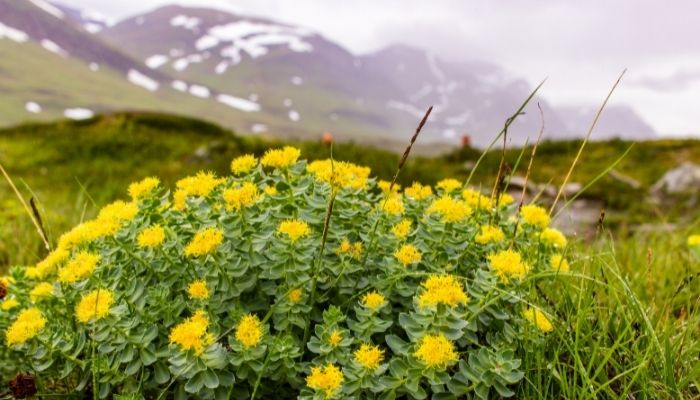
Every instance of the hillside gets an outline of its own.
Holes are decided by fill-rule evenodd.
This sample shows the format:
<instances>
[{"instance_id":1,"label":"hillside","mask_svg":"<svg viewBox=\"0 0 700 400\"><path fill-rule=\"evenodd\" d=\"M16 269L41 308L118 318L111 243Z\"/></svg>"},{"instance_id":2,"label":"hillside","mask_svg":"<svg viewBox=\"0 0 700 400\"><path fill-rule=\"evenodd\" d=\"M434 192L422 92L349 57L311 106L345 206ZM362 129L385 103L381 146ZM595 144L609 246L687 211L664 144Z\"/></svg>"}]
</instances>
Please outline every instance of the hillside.
<instances>
[{"instance_id":1,"label":"hillside","mask_svg":"<svg viewBox=\"0 0 700 400\"><path fill-rule=\"evenodd\" d=\"M285 143L253 136L238 136L231 131L203 121L169 115L142 113L121 113L95 117L88 120L26 125L0 130L0 160L27 198L35 197L53 237L113 199L125 196L124 189L130 182L151 175L158 175L170 186L180 177L204 169L226 173L232 158L243 153L263 154L267 148L280 146ZM670 220L697 214L697 209L690 203L665 208L662 212L647 200L648 189L666 170L674 167L684 160L700 160L700 141L666 141L638 142L617 169L620 173L638 180L641 186L637 189L610 177L603 178L586 192L586 196L601 199L608 212L611 227L625 219L627 225L658 221L661 215ZM4 182L0 186L3 201L0 213L0 265L32 262L42 251L24 213ZM448 156L433 158L412 155L398 179L404 185L417 181L432 183L449 176L465 180L480 152L473 149L464 149ZM540 146L533 168L533 181L558 184L580 145L579 141L545 142ZM333 145L334 158L371 166L372 174L384 179L391 179L399 160L399 154L347 143ZM572 182L589 183L627 149L630 143L623 141L590 143L572 178ZM486 154L472 182L476 187L491 188L497 172L501 154L500 149ZM313 141L294 143L308 159L328 158L330 153L329 146ZM508 165L515 166L522 149L510 149L507 153ZM522 161L514 174L525 174Z\"/></svg>"}]
</instances>

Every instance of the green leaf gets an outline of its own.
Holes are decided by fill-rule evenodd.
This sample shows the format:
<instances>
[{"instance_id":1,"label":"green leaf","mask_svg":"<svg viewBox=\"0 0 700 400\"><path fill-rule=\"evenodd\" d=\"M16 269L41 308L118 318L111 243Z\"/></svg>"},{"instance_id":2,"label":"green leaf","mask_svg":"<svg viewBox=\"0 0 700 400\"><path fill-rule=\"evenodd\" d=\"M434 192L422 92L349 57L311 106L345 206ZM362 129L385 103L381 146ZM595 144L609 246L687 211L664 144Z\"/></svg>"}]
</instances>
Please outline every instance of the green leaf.
<instances>
[{"instance_id":1,"label":"green leaf","mask_svg":"<svg viewBox=\"0 0 700 400\"><path fill-rule=\"evenodd\" d=\"M218 387L219 385L219 379L217 375L213 370L207 369L200 374L203 375L203 381L205 386L210 389L214 389Z\"/></svg>"},{"instance_id":2,"label":"green leaf","mask_svg":"<svg viewBox=\"0 0 700 400\"><path fill-rule=\"evenodd\" d=\"M184 388L186 392L191 393L198 393L204 385L204 373L198 373L188 380Z\"/></svg>"}]
</instances>

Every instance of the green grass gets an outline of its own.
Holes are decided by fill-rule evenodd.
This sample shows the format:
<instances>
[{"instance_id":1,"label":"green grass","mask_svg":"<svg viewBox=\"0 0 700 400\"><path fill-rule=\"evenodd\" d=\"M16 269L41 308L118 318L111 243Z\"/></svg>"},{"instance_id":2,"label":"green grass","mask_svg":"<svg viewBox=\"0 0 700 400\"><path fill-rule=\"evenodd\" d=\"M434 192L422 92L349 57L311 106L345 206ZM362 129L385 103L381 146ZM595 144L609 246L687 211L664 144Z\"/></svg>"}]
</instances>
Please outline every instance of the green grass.
<instances>
[{"instance_id":1,"label":"green grass","mask_svg":"<svg viewBox=\"0 0 700 400\"><path fill-rule=\"evenodd\" d=\"M588 192L601 197L626 218L654 222L683 215L686 228L672 233L623 234L624 230L603 231L589 243L575 242L569 250L573 273L558 283L546 275L532 276L529 283L549 299L558 327L545 341L520 355L527 376L517 390L516 398L637 399L700 398L700 280L692 278L700 274L700 260L691 258L684 240L689 233L700 231L698 214L682 215L683 206L660 219L639 197L665 171L683 160L700 159L700 144L696 141L657 141L636 144L617 170L640 181L643 189L636 193L606 177ZM240 137L220 127L196 120L153 114L119 114L82 122L28 125L0 131L0 159L26 198L35 197L52 240L69 227L93 215L104 203L126 196L126 187L131 181L156 174L170 187L177 179L201 169L209 169L225 174L232 157L244 153L262 154L267 148L283 144L258 138ZM3 182L0 188L0 266L32 264L46 254L26 214ZM429 184L448 176L465 178L469 171L463 165L479 156L477 151L466 149L443 158L411 158L400 177L403 185L418 179ZM536 181L559 183L581 142L545 142L540 146L532 175ZM373 174L389 180L399 160L398 154L343 143L333 147L334 157L372 166ZM590 143L572 180L586 183L594 178L627 149L629 142ZM486 154L482 167L475 175L475 184L491 185L499 164L500 150ZM327 158L330 148L315 142L298 143L305 158ZM198 147L207 145L211 150L207 159L192 157ZM520 150L507 151L507 162L514 166Z\"/></svg>"}]
</instances>

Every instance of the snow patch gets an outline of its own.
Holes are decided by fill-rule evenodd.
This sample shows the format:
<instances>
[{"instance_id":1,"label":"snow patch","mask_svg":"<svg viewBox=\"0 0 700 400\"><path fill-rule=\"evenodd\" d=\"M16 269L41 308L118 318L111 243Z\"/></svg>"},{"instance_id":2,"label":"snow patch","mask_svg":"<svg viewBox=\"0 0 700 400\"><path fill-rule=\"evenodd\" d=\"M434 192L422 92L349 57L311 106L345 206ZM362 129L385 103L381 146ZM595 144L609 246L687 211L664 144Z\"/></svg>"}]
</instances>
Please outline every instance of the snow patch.
<instances>
[{"instance_id":1,"label":"snow patch","mask_svg":"<svg viewBox=\"0 0 700 400\"><path fill-rule=\"evenodd\" d=\"M195 43L195 47L200 51L215 47L220 43L220 40L216 37L209 35L205 35L197 40Z\"/></svg>"},{"instance_id":2,"label":"snow patch","mask_svg":"<svg viewBox=\"0 0 700 400\"><path fill-rule=\"evenodd\" d=\"M95 72L99 70L99 65L97 63L93 62L88 65L88 66L91 71Z\"/></svg>"},{"instance_id":3,"label":"snow patch","mask_svg":"<svg viewBox=\"0 0 700 400\"><path fill-rule=\"evenodd\" d=\"M200 54L193 54L186 57L176 60L173 64L173 68L178 71L182 71L186 69L191 63L198 63L202 62L203 58Z\"/></svg>"},{"instance_id":4,"label":"snow patch","mask_svg":"<svg viewBox=\"0 0 700 400\"><path fill-rule=\"evenodd\" d=\"M409 97L410 101L414 102L418 101L429 94L433 91L433 86L429 84L425 84L420 90Z\"/></svg>"},{"instance_id":5,"label":"snow patch","mask_svg":"<svg viewBox=\"0 0 700 400\"><path fill-rule=\"evenodd\" d=\"M82 120L91 118L94 116L94 112L92 110L84 108L72 108L64 110L64 117L74 120Z\"/></svg>"},{"instance_id":6,"label":"snow patch","mask_svg":"<svg viewBox=\"0 0 700 400\"><path fill-rule=\"evenodd\" d=\"M267 126L264 124L260 123L256 123L251 126L251 131L254 133L259 133L266 132L267 130Z\"/></svg>"},{"instance_id":7,"label":"snow patch","mask_svg":"<svg viewBox=\"0 0 700 400\"><path fill-rule=\"evenodd\" d=\"M197 85L191 85L189 89L189 93L197 97L204 98L209 98L211 93L209 89L209 88L203 86Z\"/></svg>"},{"instance_id":8,"label":"snow patch","mask_svg":"<svg viewBox=\"0 0 700 400\"><path fill-rule=\"evenodd\" d=\"M288 108L292 106L292 100L288 98L285 98L283 102L283 105Z\"/></svg>"},{"instance_id":9,"label":"snow patch","mask_svg":"<svg viewBox=\"0 0 700 400\"><path fill-rule=\"evenodd\" d=\"M81 11L81 17L86 20L97 23L100 23L107 26L111 26L115 24L115 20L95 10L86 9Z\"/></svg>"},{"instance_id":10,"label":"snow patch","mask_svg":"<svg viewBox=\"0 0 700 400\"><path fill-rule=\"evenodd\" d=\"M164 55L156 54L157 55L153 55L145 60L145 64L150 68L152 69L156 69L163 65L169 61L169 57Z\"/></svg>"},{"instance_id":11,"label":"snow patch","mask_svg":"<svg viewBox=\"0 0 700 400\"><path fill-rule=\"evenodd\" d=\"M132 83L136 85L144 88L149 91L153 92L157 90L159 86L158 82L136 70L132 69L128 71L128 80Z\"/></svg>"},{"instance_id":12,"label":"snow patch","mask_svg":"<svg viewBox=\"0 0 700 400\"><path fill-rule=\"evenodd\" d=\"M253 93L249 95L248 98L250 101L257 102L259 98L258 94L254 93Z\"/></svg>"},{"instance_id":13,"label":"snow patch","mask_svg":"<svg viewBox=\"0 0 700 400\"><path fill-rule=\"evenodd\" d=\"M33 113L39 113L42 111L42 107L37 103L32 101L30 101L25 104L25 108L28 112Z\"/></svg>"},{"instance_id":14,"label":"snow patch","mask_svg":"<svg viewBox=\"0 0 700 400\"><path fill-rule=\"evenodd\" d=\"M185 16L187 15L179 15L173 18L172 18L170 22L171 26L176 27L182 27L189 30L194 30L198 27L201 22L200 18Z\"/></svg>"},{"instance_id":15,"label":"snow patch","mask_svg":"<svg viewBox=\"0 0 700 400\"><path fill-rule=\"evenodd\" d=\"M171 87L176 90L182 92L186 92L188 91L188 87L187 83L184 82L179 80L176 80L171 83Z\"/></svg>"},{"instance_id":16,"label":"snow patch","mask_svg":"<svg viewBox=\"0 0 700 400\"><path fill-rule=\"evenodd\" d=\"M49 3L43 0L30 0L30 2L44 11L60 19L64 19L64 14L61 10Z\"/></svg>"},{"instance_id":17,"label":"snow patch","mask_svg":"<svg viewBox=\"0 0 700 400\"><path fill-rule=\"evenodd\" d=\"M26 42L29 37L25 32L15 29L4 24L0 22L0 39L8 38L9 39L19 43Z\"/></svg>"},{"instance_id":18,"label":"snow patch","mask_svg":"<svg viewBox=\"0 0 700 400\"><path fill-rule=\"evenodd\" d=\"M290 110L288 114L289 119L292 121L296 122L300 120L300 113L294 110Z\"/></svg>"},{"instance_id":19,"label":"snow patch","mask_svg":"<svg viewBox=\"0 0 700 400\"><path fill-rule=\"evenodd\" d=\"M59 45L52 41L48 39L42 39L40 43L43 48L64 58L68 56L68 53L59 46Z\"/></svg>"},{"instance_id":20,"label":"snow patch","mask_svg":"<svg viewBox=\"0 0 700 400\"><path fill-rule=\"evenodd\" d=\"M294 85L298 86L303 84L303 80L302 78L298 76L295 76L291 78L290 82Z\"/></svg>"},{"instance_id":21,"label":"snow patch","mask_svg":"<svg viewBox=\"0 0 700 400\"><path fill-rule=\"evenodd\" d=\"M260 105L254 102L241 98L225 94L219 94L216 100L231 107L246 112L256 112L260 110Z\"/></svg>"},{"instance_id":22,"label":"snow patch","mask_svg":"<svg viewBox=\"0 0 700 400\"><path fill-rule=\"evenodd\" d=\"M226 72L229 66L229 62L227 61L220 61L215 68L215 72L220 75Z\"/></svg>"},{"instance_id":23,"label":"snow patch","mask_svg":"<svg viewBox=\"0 0 700 400\"><path fill-rule=\"evenodd\" d=\"M103 26L99 24L92 22L86 22L83 26L85 30L89 33L94 34L98 33L103 30Z\"/></svg>"},{"instance_id":24,"label":"snow patch","mask_svg":"<svg viewBox=\"0 0 700 400\"><path fill-rule=\"evenodd\" d=\"M419 119L424 116L425 112L410 104L409 104L394 100L390 100L392 101L387 102L387 107L393 109L394 109L408 113L413 116Z\"/></svg>"}]
</instances>

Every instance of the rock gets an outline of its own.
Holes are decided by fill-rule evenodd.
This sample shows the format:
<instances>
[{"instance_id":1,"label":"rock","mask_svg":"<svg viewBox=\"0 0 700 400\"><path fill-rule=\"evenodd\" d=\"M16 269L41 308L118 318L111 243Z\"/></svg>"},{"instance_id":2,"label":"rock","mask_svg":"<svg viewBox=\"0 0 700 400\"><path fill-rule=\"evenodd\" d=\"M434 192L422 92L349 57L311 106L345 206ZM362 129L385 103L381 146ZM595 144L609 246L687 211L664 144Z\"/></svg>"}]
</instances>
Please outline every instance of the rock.
<instances>
[{"instance_id":1,"label":"rock","mask_svg":"<svg viewBox=\"0 0 700 400\"><path fill-rule=\"evenodd\" d=\"M651 188L651 192L656 194L664 192L670 194L676 194L694 192L700 191L700 166L691 162L685 162L678 167L668 171L663 175L661 179L654 184Z\"/></svg>"},{"instance_id":2,"label":"rock","mask_svg":"<svg viewBox=\"0 0 700 400\"><path fill-rule=\"evenodd\" d=\"M640 189L642 185L640 182L629 176L625 175L614 169L609 171L609 176L613 179L617 181L627 185L634 189Z\"/></svg>"},{"instance_id":3,"label":"rock","mask_svg":"<svg viewBox=\"0 0 700 400\"><path fill-rule=\"evenodd\" d=\"M563 186L562 192L562 196L565 198L570 198L576 195L583 189L583 185L580 183L576 182L572 182Z\"/></svg>"}]
</instances>

